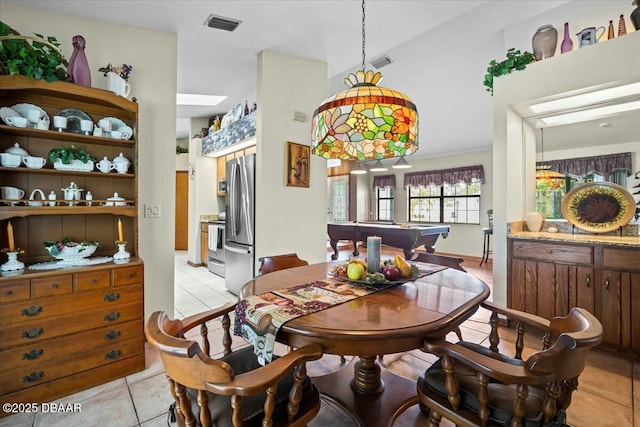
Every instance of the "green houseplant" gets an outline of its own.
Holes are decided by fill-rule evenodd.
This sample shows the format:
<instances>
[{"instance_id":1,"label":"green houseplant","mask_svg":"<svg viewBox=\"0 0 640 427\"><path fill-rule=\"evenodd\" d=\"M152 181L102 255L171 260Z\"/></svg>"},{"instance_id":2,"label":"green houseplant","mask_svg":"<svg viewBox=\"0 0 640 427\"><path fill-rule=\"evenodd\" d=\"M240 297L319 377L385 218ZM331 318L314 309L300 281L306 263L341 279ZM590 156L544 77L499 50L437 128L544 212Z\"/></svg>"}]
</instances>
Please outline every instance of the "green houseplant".
<instances>
[{"instance_id":1,"label":"green houseplant","mask_svg":"<svg viewBox=\"0 0 640 427\"><path fill-rule=\"evenodd\" d=\"M97 160L85 151L81 149L77 149L73 144L69 147L60 147L52 149L48 154L49 161L53 164L58 159L64 164L71 164L74 160L78 160L84 163Z\"/></svg>"},{"instance_id":2,"label":"green houseplant","mask_svg":"<svg viewBox=\"0 0 640 427\"><path fill-rule=\"evenodd\" d=\"M5 23L0 20L0 74L7 75L22 75L36 79L44 79L49 82L54 81L68 81L66 69L68 63L59 49L60 45L55 37L45 37L40 34L35 34L36 37L20 35Z\"/></svg>"},{"instance_id":3,"label":"green houseplant","mask_svg":"<svg viewBox=\"0 0 640 427\"><path fill-rule=\"evenodd\" d=\"M515 70L524 70L528 64L535 61L535 56L531 53L526 51L522 52L511 47L507 52L505 61L497 62L494 60L490 61L489 66L487 69L487 73L484 77L484 85L487 91L493 95L493 88L494 78L497 77L508 74Z\"/></svg>"}]
</instances>

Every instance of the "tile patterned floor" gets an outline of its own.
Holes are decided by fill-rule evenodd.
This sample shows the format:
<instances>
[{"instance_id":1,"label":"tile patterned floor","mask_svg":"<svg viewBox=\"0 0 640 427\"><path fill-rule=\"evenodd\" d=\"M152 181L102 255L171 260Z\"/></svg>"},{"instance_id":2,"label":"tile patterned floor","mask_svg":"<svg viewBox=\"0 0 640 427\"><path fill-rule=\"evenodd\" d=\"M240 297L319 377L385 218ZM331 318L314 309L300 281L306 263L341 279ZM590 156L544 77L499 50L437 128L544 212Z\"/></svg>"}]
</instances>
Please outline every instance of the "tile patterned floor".
<instances>
[{"instance_id":1,"label":"tile patterned floor","mask_svg":"<svg viewBox=\"0 0 640 427\"><path fill-rule=\"evenodd\" d=\"M146 370L57 400L56 403L81 403L82 412L71 414L58 413L38 414L20 414L0 419L0 427L53 426L71 427L93 425L125 427L158 427L167 425L167 409L171 401L160 358L155 351L147 347L146 358ZM570 425L574 427L640 427L640 362L628 360L596 350L591 352L588 365L580 378L580 385L574 395L568 416ZM175 262L175 317L180 318L235 300L235 296L225 290L223 279L210 273L204 268L193 268L186 264L186 252L177 252ZM417 350L402 354L385 355L382 364L397 374L414 380L435 360L435 356ZM339 406L329 401L324 401L321 413L310 423L310 427L349 427L355 425ZM489 328L486 322L488 315L487 311L481 310L461 327L465 340L481 343L487 340ZM426 420L414 406L398 419L394 427L409 427L425 425ZM316 375L330 372L341 367L337 357L327 356L309 367L309 374ZM478 268L476 260L464 264L467 271L492 285L491 266ZM513 346L513 339L506 336L502 343L506 347ZM341 248L340 259L346 259L349 255L348 248ZM447 427L453 425L443 420L440 426ZM390 255L395 253L389 248L383 252Z\"/></svg>"}]
</instances>

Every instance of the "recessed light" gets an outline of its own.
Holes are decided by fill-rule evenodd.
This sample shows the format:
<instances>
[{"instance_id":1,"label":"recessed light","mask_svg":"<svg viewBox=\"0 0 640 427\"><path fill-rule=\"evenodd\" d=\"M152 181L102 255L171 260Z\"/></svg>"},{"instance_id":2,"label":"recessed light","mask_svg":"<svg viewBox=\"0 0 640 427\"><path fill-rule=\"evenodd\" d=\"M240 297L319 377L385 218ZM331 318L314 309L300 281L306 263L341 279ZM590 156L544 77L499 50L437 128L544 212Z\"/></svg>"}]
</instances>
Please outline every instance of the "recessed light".
<instances>
[{"instance_id":1,"label":"recessed light","mask_svg":"<svg viewBox=\"0 0 640 427\"><path fill-rule=\"evenodd\" d=\"M612 127L612 124L609 122L603 122L598 125L602 128L608 128Z\"/></svg>"},{"instance_id":2,"label":"recessed light","mask_svg":"<svg viewBox=\"0 0 640 427\"><path fill-rule=\"evenodd\" d=\"M227 96L206 95L194 94L188 94L178 93L176 97L176 101L177 105L205 106L215 106L219 104L227 98Z\"/></svg>"}]
</instances>

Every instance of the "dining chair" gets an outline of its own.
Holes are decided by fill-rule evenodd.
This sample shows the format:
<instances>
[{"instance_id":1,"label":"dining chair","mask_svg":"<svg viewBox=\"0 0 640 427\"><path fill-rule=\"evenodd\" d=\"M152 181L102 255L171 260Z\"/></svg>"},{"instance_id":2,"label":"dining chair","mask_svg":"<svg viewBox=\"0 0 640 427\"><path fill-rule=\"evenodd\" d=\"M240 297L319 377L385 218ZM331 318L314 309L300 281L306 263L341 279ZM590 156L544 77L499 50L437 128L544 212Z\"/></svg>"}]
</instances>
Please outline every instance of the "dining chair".
<instances>
[{"instance_id":1,"label":"dining chair","mask_svg":"<svg viewBox=\"0 0 640 427\"><path fill-rule=\"evenodd\" d=\"M428 339L424 341L423 351L440 355L440 359L431 366L418 381L418 395L422 411L429 415L428 427L438 427L443 416L459 427L490 426L530 427L534 426L557 427L565 425L566 411L571 401L571 396L578 384L578 378L585 366L590 349L602 342L603 332L602 325L591 313L581 308L572 308L565 317L554 317L551 321L523 312L499 307L487 301L481 305L491 311L490 323L489 348L469 342L450 343L445 341ZM515 354L512 358L500 352L499 323L498 315L504 316L516 325ZM544 331L541 350L533 353L526 360L522 359L525 336L525 327Z\"/></svg>"},{"instance_id":2,"label":"dining chair","mask_svg":"<svg viewBox=\"0 0 640 427\"><path fill-rule=\"evenodd\" d=\"M262 275L267 274L271 272L295 267L308 265L308 262L298 257L296 253L291 253L289 254L261 257L258 259L260 262L259 273Z\"/></svg>"},{"instance_id":3,"label":"dining chair","mask_svg":"<svg viewBox=\"0 0 640 427\"><path fill-rule=\"evenodd\" d=\"M483 241L483 252L481 261L480 265L488 262L488 257L492 252L490 249L490 238L493 233L493 209L487 210L488 220L488 227L482 228L484 238Z\"/></svg>"},{"instance_id":4,"label":"dining chair","mask_svg":"<svg viewBox=\"0 0 640 427\"><path fill-rule=\"evenodd\" d=\"M251 345L232 351L229 313L235 309L235 304L229 303L219 308L191 316L181 320L171 320L164 311L155 311L144 326L148 343L159 351L175 404L171 405L169 416L181 426L213 426L280 425L290 427L304 426L319 413L321 395L306 374L306 362L319 359L322 355L322 348L318 345L310 345L299 348L280 357L275 357L272 362L264 366L259 365ZM212 335L221 337L221 346L211 346L208 339L209 331L207 323L215 320L219 325ZM187 332L199 329L202 345L186 336ZM220 357L211 357L211 353Z\"/></svg>"},{"instance_id":5,"label":"dining chair","mask_svg":"<svg viewBox=\"0 0 640 427\"><path fill-rule=\"evenodd\" d=\"M431 253L418 253L418 255L412 261L424 262L439 265L446 266L463 272L467 272L461 265L465 260L461 258L443 255L439 255Z\"/></svg>"}]
</instances>

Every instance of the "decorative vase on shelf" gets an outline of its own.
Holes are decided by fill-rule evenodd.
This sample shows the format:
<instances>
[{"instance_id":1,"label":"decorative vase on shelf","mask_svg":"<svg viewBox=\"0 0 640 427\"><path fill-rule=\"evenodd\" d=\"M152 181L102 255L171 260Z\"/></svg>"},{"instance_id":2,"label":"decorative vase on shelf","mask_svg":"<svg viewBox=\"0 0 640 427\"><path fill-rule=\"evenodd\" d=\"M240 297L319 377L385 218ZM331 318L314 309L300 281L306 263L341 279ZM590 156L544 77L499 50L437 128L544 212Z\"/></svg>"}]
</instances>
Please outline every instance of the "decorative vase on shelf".
<instances>
[{"instance_id":1,"label":"decorative vase on shelf","mask_svg":"<svg viewBox=\"0 0 640 427\"><path fill-rule=\"evenodd\" d=\"M618 37L622 36L627 34L626 25L624 17L625 16L621 14L619 19L618 28Z\"/></svg>"},{"instance_id":2,"label":"decorative vase on shelf","mask_svg":"<svg viewBox=\"0 0 640 427\"><path fill-rule=\"evenodd\" d=\"M84 37L80 35L76 35L72 39L74 50L69 60L67 71L70 81L77 84L90 87L91 85L91 75L87 59L85 53L85 47L86 43Z\"/></svg>"},{"instance_id":3,"label":"decorative vase on shelf","mask_svg":"<svg viewBox=\"0 0 640 427\"><path fill-rule=\"evenodd\" d=\"M108 72L106 76L107 78L107 90L112 92L119 96L128 97L130 93L130 84L125 80L117 74L113 72Z\"/></svg>"},{"instance_id":4,"label":"decorative vase on shelf","mask_svg":"<svg viewBox=\"0 0 640 427\"><path fill-rule=\"evenodd\" d=\"M561 44L561 53L563 54L567 52L569 52L573 50L573 44L569 31L569 24L567 21L564 25L564 36L563 40Z\"/></svg>"},{"instance_id":5,"label":"decorative vase on shelf","mask_svg":"<svg viewBox=\"0 0 640 427\"><path fill-rule=\"evenodd\" d=\"M614 38L615 36L615 32L613 23L613 19L609 21L608 30L608 34L607 39L609 40Z\"/></svg>"},{"instance_id":6,"label":"decorative vase on shelf","mask_svg":"<svg viewBox=\"0 0 640 427\"><path fill-rule=\"evenodd\" d=\"M542 215L538 212L530 212L526 214L526 222L528 230L532 232L536 232L540 231L544 219Z\"/></svg>"},{"instance_id":7,"label":"decorative vase on shelf","mask_svg":"<svg viewBox=\"0 0 640 427\"><path fill-rule=\"evenodd\" d=\"M636 8L631 14L630 17L636 31L640 31L640 2L637 0L633 0L632 5L637 7Z\"/></svg>"},{"instance_id":8,"label":"decorative vase on shelf","mask_svg":"<svg viewBox=\"0 0 640 427\"><path fill-rule=\"evenodd\" d=\"M552 57L554 56L557 44L557 30L551 25L545 25L538 28L532 39L533 52L537 61Z\"/></svg>"}]
</instances>

